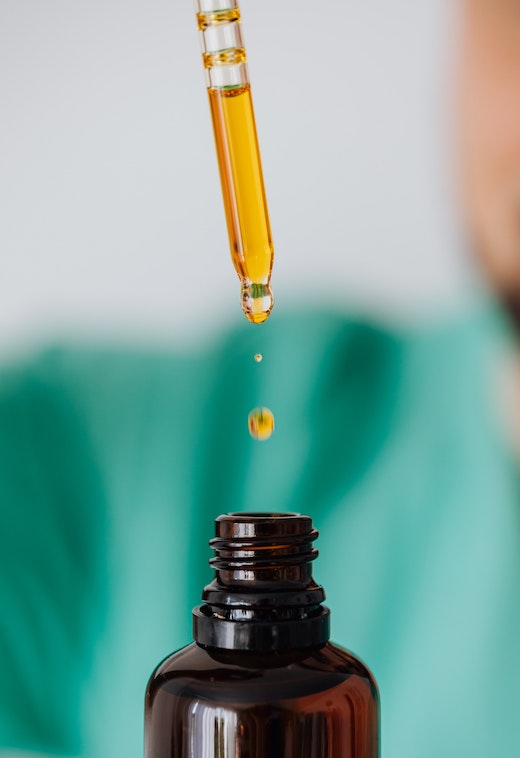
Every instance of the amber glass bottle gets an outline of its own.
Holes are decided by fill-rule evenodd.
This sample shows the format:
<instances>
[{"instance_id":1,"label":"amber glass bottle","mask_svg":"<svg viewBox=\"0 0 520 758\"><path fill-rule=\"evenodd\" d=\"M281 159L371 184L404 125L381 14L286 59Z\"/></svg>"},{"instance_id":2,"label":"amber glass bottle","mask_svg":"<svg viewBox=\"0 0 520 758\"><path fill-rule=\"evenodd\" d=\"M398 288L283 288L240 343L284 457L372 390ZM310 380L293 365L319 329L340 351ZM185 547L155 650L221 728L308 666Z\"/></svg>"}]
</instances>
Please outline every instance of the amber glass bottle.
<instances>
[{"instance_id":1,"label":"amber glass bottle","mask_svg":"<svg viewBox=\"0 0 520 758\"><path fill-rule=\"evenodd\" d=\"M217 576L203 591L204 604L193 611L194 643L165 659L154 672L147 687L145 709L145 758L376 758L379 754L379 701L376 682L364 664L351 654L329 642L329 610L323 605L324 591L312 578L311 563L318 553L311 545L318 535L309 517L286 513L232 513L216 519L216 536L210 543L217 553L211 561Z\"/></svg>"}]
</instances>

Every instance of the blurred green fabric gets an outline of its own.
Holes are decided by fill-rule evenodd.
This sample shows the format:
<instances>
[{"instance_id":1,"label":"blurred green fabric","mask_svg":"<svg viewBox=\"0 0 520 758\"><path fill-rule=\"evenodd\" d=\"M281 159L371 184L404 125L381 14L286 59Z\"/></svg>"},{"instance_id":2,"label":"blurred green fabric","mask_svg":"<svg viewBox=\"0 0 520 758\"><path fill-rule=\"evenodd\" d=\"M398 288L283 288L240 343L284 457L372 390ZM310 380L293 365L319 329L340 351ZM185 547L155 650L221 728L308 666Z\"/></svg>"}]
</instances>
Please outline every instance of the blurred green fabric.
<instances>
[{"instance_id":1,"label":"blurred green fabric","mask_svg":"<svg viewBox=\"0 0 520 758\"><path fill-rule=\"evenodd\" d=\"M191 640L191 611L212 574L207 563L214 516L232 510L294 510L311 514L321 534L315 576L327 591L334 640L358 653L372 669L380 685L382 705L382 755L386 758L518 758L520 695L520 507L517 464L500 423L496 372L512 338L492 307L484 307L445 327L395 331L330 313L275 315L261 329L245 322L221 339L183 352L62 346L3 367L0 376L0 748L88 758L136 758L141 757L143 696L148 676L160 659ZM247 432L247 414L255 405L267 405L275 412L277 430L269 442L253 442ZM261 365L252 360L256 351L265 354Z\"/></svg>"}]
</instances>

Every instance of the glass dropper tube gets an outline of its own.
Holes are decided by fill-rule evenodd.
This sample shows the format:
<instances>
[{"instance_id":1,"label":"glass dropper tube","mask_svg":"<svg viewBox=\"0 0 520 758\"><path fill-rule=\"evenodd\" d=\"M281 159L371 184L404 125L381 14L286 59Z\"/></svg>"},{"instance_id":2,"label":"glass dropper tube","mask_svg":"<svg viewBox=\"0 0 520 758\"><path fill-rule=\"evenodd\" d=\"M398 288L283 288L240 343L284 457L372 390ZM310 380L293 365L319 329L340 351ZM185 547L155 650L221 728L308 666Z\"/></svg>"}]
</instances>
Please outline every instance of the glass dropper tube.
<instances>
[{"instance_id":1,"label":"glass dropper tube","mask_svg":"<svg viewBox=\"0 0 520 758\"><path fill-rule=\"evenodd\" d=\"M247 318L254 323L261 323L267 319L274 303L270 285L274 252L248 72L246 51L243 42L241 26L241 15L237 0L196 0L197 19L202 41L203 59L206 72L207 83L232 260L241 284L241 304Z\"/></svg>"}]
</instances>

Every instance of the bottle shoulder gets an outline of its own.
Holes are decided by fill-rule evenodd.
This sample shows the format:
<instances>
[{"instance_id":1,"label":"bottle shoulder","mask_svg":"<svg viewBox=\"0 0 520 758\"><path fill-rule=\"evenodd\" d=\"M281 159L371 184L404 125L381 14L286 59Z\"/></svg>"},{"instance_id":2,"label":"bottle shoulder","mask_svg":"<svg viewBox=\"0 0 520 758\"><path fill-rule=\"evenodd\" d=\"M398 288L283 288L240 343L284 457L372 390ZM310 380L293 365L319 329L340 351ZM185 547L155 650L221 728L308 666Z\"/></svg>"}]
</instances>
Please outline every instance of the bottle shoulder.
<instances>
[{"instance_id":1,"label":"bottle shoulder","mask_svg":"<svg viewBox=\"0 0 520 758\"><path fill-rule=\"evenodd\" d=\"M338 670L345 670L345 672L354 673L374 680L373 675L368 667L360 658L350 651L335 643L328 642L323 648L318 657L320 661L323 660L324 664Z\"/></svg>"},{"instance_id":2,"label":"bottle shoulder","mask_svg":"<svg viewBox=\"0 0 520 758\"><path fill-rule=\"evenodd\" d=\"M342 671L350 676L355 675L367 681L374 692L375 697L379 700L379 692L376 680L372 672L364 662L354 654L346 649L334 643L329 643L323 648L323 655L326 660L328 665L338 671Z\"/></svg>"},{"instance_id":3,"label":"bottle shoulder","mask_svg":"<svg viewBox=\"0 0 520 758\"><path fill-rule=\"evenodd\" d=\"M184 647L170 654L159 663L154 670L150 678L150 682L157 679L167 676L168 672L179 670L188 670L194 667L199 667L203 662L204 656L200 655L201 648L194 641Z\"/></svg>"},{"instance_id":4,"label":"bottle shoulder","mask_svg":"<svg viewBox=\"0 0 520 758\"><path fill-rule=\"evenodd\" d=\"M151 698L159 690L196 697L203 692L205 697L223 698L227 691L235 697L239 689L243 698L258 698L263 691L266 698L272 697L272 693L276 693L278 697L291 698L345 686L366 692L367 697L378 699L377 685L369 669L352 653L329 642L319 648L308 651L294 651L265 655L253 655L243 652L210 650L193 643L174 653L159 664L149 681L147 693Z\"/></svg>"}]
</instances>

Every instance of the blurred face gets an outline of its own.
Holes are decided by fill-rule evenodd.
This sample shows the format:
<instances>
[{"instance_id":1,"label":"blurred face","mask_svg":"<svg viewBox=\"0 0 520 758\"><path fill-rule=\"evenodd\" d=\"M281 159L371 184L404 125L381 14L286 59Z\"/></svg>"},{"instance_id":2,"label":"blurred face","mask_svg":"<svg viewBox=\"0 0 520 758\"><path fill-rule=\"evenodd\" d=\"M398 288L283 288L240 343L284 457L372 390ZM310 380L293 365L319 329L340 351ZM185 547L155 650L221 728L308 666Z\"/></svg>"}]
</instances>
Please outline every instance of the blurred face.
<instances>
[{"instance_id":1,"label":"blurred face","mask_svg":"<svg viewBox=\"0 0 520 758\"><path fill-rule=\"evenodd\" d=\"M505 298L520 301L520 0L462 0L464 7L462 73L460 99L461 138L460 149L462 159L464 200L469 230L480 258L493 284Z\"/></svg>"}]
</instances>

